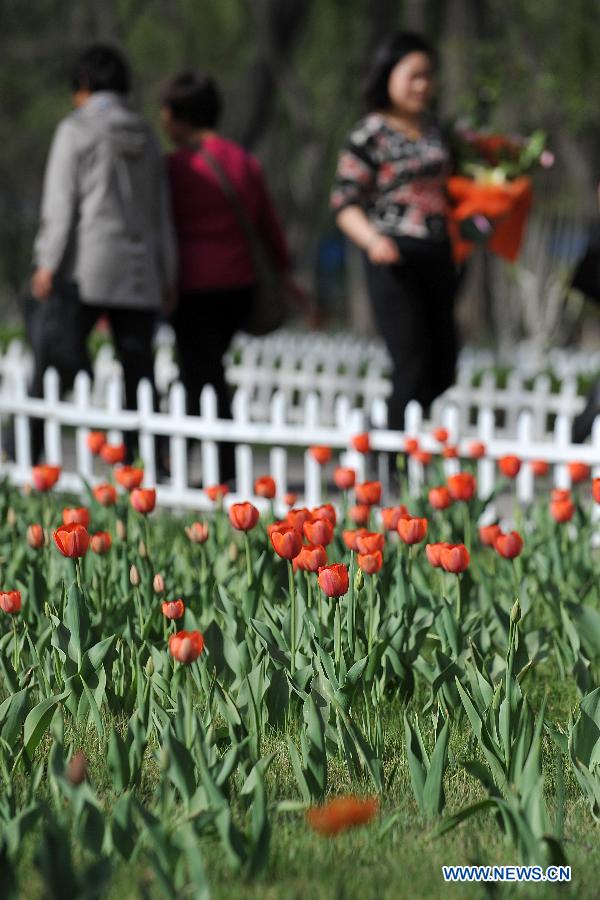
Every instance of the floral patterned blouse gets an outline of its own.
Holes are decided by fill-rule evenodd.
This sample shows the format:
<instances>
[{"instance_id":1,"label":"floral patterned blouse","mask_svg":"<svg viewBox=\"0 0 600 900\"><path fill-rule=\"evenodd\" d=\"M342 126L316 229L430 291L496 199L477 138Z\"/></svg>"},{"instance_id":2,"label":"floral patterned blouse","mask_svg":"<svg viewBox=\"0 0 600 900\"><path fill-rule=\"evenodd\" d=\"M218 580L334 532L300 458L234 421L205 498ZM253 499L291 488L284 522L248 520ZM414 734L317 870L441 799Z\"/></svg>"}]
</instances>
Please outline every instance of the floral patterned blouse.
<instances>
[{"instance_id":1,"label":"floral patterned blouse","mask_svg":"<svg viewBox=\"0 0 600 900\"><path fill-rule=\"evenodd\" d=\"M391 127L381 113L370 113L352 127L340 154L330 202L335 213L350 205L361 205L369 219L381 233L396 237L407 237L437 242L447 240L446 218L447 202L445 184L449 169L449 155L438 126L434 121L428 122L420 138L414 139Z\"/></svg>"}]
</instances>

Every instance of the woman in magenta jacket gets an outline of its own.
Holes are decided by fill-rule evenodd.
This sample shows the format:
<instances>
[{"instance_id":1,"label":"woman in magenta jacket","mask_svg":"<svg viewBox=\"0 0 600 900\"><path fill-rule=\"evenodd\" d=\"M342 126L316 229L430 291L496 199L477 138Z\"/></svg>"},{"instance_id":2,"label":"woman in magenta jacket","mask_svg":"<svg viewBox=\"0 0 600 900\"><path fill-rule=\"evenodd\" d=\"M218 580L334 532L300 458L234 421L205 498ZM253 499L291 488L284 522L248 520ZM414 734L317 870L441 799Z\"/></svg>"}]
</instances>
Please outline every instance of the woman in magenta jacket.
<instances>
[{"instance_id":1,"label":"woman in magenta jacket","mask_svg":"<svg viewBox=\"0 0 600 900\"><path fill-rule=\"evenodd\" d=\"M186 389L188 414L198 414L200 393L205 384L212 384L217 393L219 418L229 418L231 414L229 394L225 379L223 356L235 332L242 329L252 310L257 280L250 243L232 201L223 188L223 176L235 194L278 269L287 274L290 262L286 238L270 197L259 161L241 146L219 135L216 129L221 115L222 103L216 82L209 76L187 70L174 78L163 91L161 116L166 133L176 148L167 158L179 260L178 303L172 322L175 330L181 380ZM227 481L234 476L233 444L223 444L220 448L221 481Z\"/></svg>"}]
</instances>

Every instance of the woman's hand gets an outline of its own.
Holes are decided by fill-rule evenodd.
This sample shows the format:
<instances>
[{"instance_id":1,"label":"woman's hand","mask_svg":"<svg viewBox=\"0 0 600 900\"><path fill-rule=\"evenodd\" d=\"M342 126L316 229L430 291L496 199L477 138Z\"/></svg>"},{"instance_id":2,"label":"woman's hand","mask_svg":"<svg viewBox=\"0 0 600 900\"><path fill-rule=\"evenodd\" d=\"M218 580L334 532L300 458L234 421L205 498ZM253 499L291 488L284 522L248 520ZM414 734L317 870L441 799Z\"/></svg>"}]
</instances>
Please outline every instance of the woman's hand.
<instances>
[{"instance_id":1,"label":"woman's hand","mask_svg":"<svg viewBox=\"0 0 600 900\"><path fill-rule=\"evenodd\" d=\"M378 265L391 265L399 263L401 259L401 254L394 240L385 235L377 235L369 244L366 249L368 257L371 263Z\"/></svg>"},{"instance_id":2,"label":"woman's hand","mask_svg":"<svg viewBox=\"0 0 600 900\"><path fill-rule=\"evenodd\" d=\"M31 280L30 287L31 292L34 298L39 301L44 301L48 299L52 290L53 278L54 273L50 270L42 268L38 268L34 273Z\"/></svg>"}]
</instances>

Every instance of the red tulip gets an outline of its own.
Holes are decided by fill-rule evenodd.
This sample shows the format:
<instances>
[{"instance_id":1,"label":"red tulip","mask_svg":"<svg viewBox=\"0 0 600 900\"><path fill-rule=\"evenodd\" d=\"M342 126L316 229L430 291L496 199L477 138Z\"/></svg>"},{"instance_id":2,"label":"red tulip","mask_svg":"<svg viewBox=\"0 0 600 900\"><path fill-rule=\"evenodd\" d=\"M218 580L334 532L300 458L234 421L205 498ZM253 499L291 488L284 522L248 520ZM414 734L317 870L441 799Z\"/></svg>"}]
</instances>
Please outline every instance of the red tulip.
<instances>
[{"instance_id":1,"label":"red tulip","mask_svg":"<svg viewBox=\"0 0 600 900\"><path fill-rule=\"evenodd\" d=\"M457 447L449 445L443 448L442 453L443 458L448 459L453 459L458 457L458 451Z\"/></svg>"},{"instance_id":2,"label":"red tulip","mask_svg":"<svg viewBox=\"0 0 600 900\"><path fill-rule=\"evenodd\" d=\"M40 524L35 523L29 526L27 530L27 541L30 547L34 549L39 549L44 546L45 539L43 529Z\"/></svg>"},{"instance_id":3,"label":"red tulip","mask_svg":"<svg viewBox=\"0 0 600 900\"><path fill-rule=\"evenodd\" d=\"M100 456L103 461L108 464L111 465L124 462L126 455L126 448L124 444L113 444L105 443L100 450Z\"/></svg>"},{"instance_id":4,"label":"red tulip","mask_svg":"<svg viewBox=\"0 0 600 900\"><path fill-rule=\"evenodd\" d=\"M358 552L357 540L360 535L369 533L366 528L362 528L355 530L343 530L342 535L343 541L347 548L355 552Z\"/></svg>"},{"instance_id":5,"label":"red tulip","mask_svg":"<svg viewBox=\"0 0 600 900\"><path fill-rule=\"evenodd\" d=\"M592 494L593 498L596 503L600 503L600 478L594 478L592 481Z\"/></svg>"},{"instance_id":6,"label":"red tulip","mask_svg":"<svg viewBox=\"0 0 600 900\"><path fill-rule=\"evenodd\" d=\"M442 568L446 571L454 574L458 574L465 571L469 564L470 558L468 550L464 544L450 545L441 548L440 553L440 559Z\"/></svg>"},{"instance_id":7,"label":"red tulip","mask_svg":"<svg viewBox=\"0 0 600 900\"><path fill-rule=\"evenodd\" d=\"M286 519L289 525L293 526L301 535L303 532L303 524L311 519L311 512L306 508L298 508L296 509L290 509L287 514Z\"/></svg>"},{"instance_id":8,"label":"red tulip","mask_svg":"<svg viewBox=\"0 0 600 900\"><path fill-rule=\"evenodd\" d=\"M503 557L509 559L513 559L521 553L523 546L523 539L517 532L513 531L506 534L498 534L494 545L497 552Z\"/></svg>"},{"instance_id":9,"label":"red tulip","mask_svg":"<svg viewBox=\"0 0 600 900\"><path fill-rule=\"evenodd\" d=\"M402 541L408 545L413 545L420 542L425 538L427 530L428 522L426 518L422 518L409 516L405 516L400 519L398 523L397 530Z\"/></svg>"},{"instance_id":10,"label":"red tulip","mask_svg":"<svg viewBox=\"0 0 600 900\"><path fill-rule=\"evenodd\" d=\"M320 465L326 465L332 459L332 448L325 446L310 446L309 452L313 459Z\"/></svg>"},{"instance_id":11,"label":"red tulip","mask_svg":"<svg viewBox=\"0 0 600 900\"><path fill-rule=\"evenodd\" d=\"M385 535L377 532L362 532L356 534L356 545L359 553L364 555L373 553L377 551L383 551L385 544Z\"/></svg>"},{"instance_id":12,"label":"red tulip","mask_svg":"<svg viewBox=\"0 0 600 900\"><path fill-rule=\"evenodd\" d=\"M335 798L324 805L310 809L306 815L308 823L313 830L324 836L333 836L342 831L368 823L378 813L379 803L376 798L360 798L353 796Z\"/></svg>"},{"instance_id":13,"label":"red tulip","mask_svg":"<svg viewBox=\"0 0 600 900\"><path fill-rule=\"evenodd\" d=\"M381 570L383 562L383 556L381 551L379 550L370 553L363 554L359 553L357 558L359 567L365 574L372 575L377 573Z\"/></svg>"},{"instance_id":14,"label":"red tulip","mask_svg":"<svg viewBox=\"0 0 600 900\"><path fill-rule=\"evenodd\" d=\"M351 441L352 446L356 451L362 454L367 454L370 450L370 439L368 433L362 433L354 436Z\"/></svg>"},{"instance_id":15,"label":"red tulip","mask_svg":"<svg viewBox=\"0 0 600 900\"><path fill-rule=\"evenodd\" d=\"M117 498L117 492L113 485L108 483L102 483L97 485L93 489L93 494L97 502L101 505L107 507L114 505Z\"/></svg>"},{"instance_id":16,"label":"red tulip","mask_svg":"<svg viewBox=\"0 0 600 900\"><path fill-rule=\"evenodd\" d=\"M287 492L284 496L283 500L285 505L289 507L293 507L297 500L297 493Z\"/></svg>"},{"instance_id":17,"label":"red tulip","mask_svg":"<svg viewBox=\"0 0 600 900\"><path fill-rule=\"evenodd\" d=\"M495 547L495 542L498 535L502 533L499 524L492 524L487 526L481 526L479 529L479 535L481 543L485 546Z\"/></svg>"},{"instance_id":18,"label":"red tulip","mask_svg":"<svg viewBox=\"0 0 600 900\"><path fill-rule=\"evenodd\" d=\"M377 481L369 481L355 485L355 494L357 502L360 505L372 506L380 503L382 490L381 482Z\"/></svg>"},{"instance_id":19,"label":"red tulip","mask_svg":"<svg viewBox=\"0 0 600 900\"><path fill-rule=\"evenodd\" d=\"M550 465L544 460L539 459L530 461L530 467L535 477L543 477L547 475L549 471Z\"/></svg>"},{"instance_id":20,"label":"red tulip","mask_svg":"<svg viewBox=\"0 0 600 900\"><path fill-rule=\"evenodd\" d=\"M185 610L185 606L183 600L180 599L172 601L164 601L161 606L163 615L170 620L176 620L183 617Z\"/></svg>"},{"instance_id":21,"label":"red tulip","mask_svg":"<svg viewBox=\"0 0 600 900\"><path fill-rule=\"evenodd\" d=\"M156 489L148 489L136 488L131 492L130 497L131 506L138 512L144 515L151 513L154 510L156 502Z\"/></svg>"},{"instance_id":22,"label":"red tulip","mask_svg":"<svg viewBox=\"0 0 600 900\"><path fill-rule=\"evenodd\" d=\"M20 591L9 591L7 592L0 592L0 609L8 614L16 614L21 610L22 604L22 597Z\"/></svg>"},{"instance_id":23,"label":"red tulip","mask_svg":"<svg viewBox=\"0 0 600 900\"><path fill-rule=\"evenodd\" d=\"M219 484L210 486L204 488L204 492L205 492L211 501L215 503L221 500L225 495L229 493L229 489L228 485L224 484Z\"/></svg>"},{"instance_id":24,"label":"red tulip","mask_svg":"<svg viewBox=\"0 0 600 900\"><path fill-rule=\"evenodd\" d=\"M78 523L63 525L56 529L53 534L53 538L57 548L66 557L72 558L79 557L83 557L87 551L89 545L90 537L86 528L82 525Z\"/></svg>"},{"instance_id":25,"label":"red tulip","mask_svg":"<svg viewBox=\"0 0 600 900\"><path fill-rule=\"evenodd\" d=\"M432 459L432 455L429 451L421 450L416 450L412 455L413 458L423 466L427 466L431 463Z\"/></svg>"},{"instance_id":26,"label":"red tulip","mask_svg":"<svg viewBox=\"0 0 600 900\"><path fill-rule=\"evenodd\" d=\"M255 479L254 486L254 491L255 495L267 499L273 499L276 495L276 484L274 479L270 476L265 476Z\"/></svg>"},{"instance_id":27,"label":"red tulip","mask_svg":"<svg viewBox=\"0 0 600 900\"><path fill-rule=\"evenodd\" d=\"M229 518L232 525L235 529L246 532L252 530L256 525L259 519L259 510L252 504L248 502L232 504L229 510Z\"/></svg>"},{"instance_id":28,"label":"red tulip","mask_svg":"<svg viewBox=\"0 0 600 900\"><path fill-rule=\"evenodd\" d=\"M442 427L438 427L433 432L433 436L438 442L443 444L447 442L449 437L448 429Z\"/></svg>"},{"instance_id":29,"label":"red tulip","mask_svg":"<svg viewBox=\"0 0 600 900\"><path fill-rule=\"evenodd\" d=\"M331 598L342 596L348 591L349 585L349 577L347 567L343 564L333 564L319 568L318 580L319 585L325 594Z\"/></svg>"},{"instance_id":30,"label":"red tulip","mask_svg":"<svg viewBox=\"0 0 600 900\"><path fill-rule=\"evenodd\" d=\"M318 572L319 569L327 564L327 552L324 546L311 544L301 546L301 551L294 559L294 568L304 571L313 572Z\"/></svg>"},{"instance_id":31,"label":"red tulip","mask_svg":"<svg viewBox=\"0 0 600 900\"><path fill-rule=\"evenodd\" d=\"M332 504L322 504L322 505L311 510L312 519L328 519L335 528L337 521L336 511Z\"/></svg>"},{"instance_id":32,"label":"red tulip","mask_svg":"<svg viewBox=\"0 0 600 900\"><path fill-rule=\"evenodd\" d=\"M300 554L302 547L302 539L298 530L291 525L281 524L269 531L269 535L273 548L279 557L287 560L291 560L295 558Z\"/></svg>"},{"instance_id":33,"label":"red tulip","mask_svg":"<svg viewBox=\"0 0 600 900\"><path fill-rule=\"evenodd\" d=\"M102 431L90 431L87 436L86 441L87 446L93 455L98 455L106 442L106 433Z\"/></svg>"},{"instance_id":34,"label":"red tulip","mask_svg":"<svg viewBox=\"0 0 600 900\"><path fill-rule=\"evenodd\" d=\"M498 466L502 474L509 478L515 478L521 467L521 461L517 456L511 455L502 456L498 461Z\"/></svg>"},{"instance_id":35,"label":"red tulip","mask_svg":"<svg viewBox=\"0 0 600 900\"><path fill-rule=\"evenodd\" d=\"M114 470L114 476L116 481L124 488L129 491L130 491L141 486L144 476L144 469L131 466L120 466Z\"/></svg>"},{"instance_id":36,"label":"red tulip","mask_svg":"<svg viewBox=\"0 0 600 900\"><path fill-rule=\"evenodd\" d=\"M442 549L451 546L450 544L442 542L437 542L439 543L427 544L425 548L427 559L432 566L437 568L441 566L441 553Z\"/></svg>"},{"instance_id":37,"label":"red tulip","mask_svg":"<svg viewBox=\"0 0 600 900\"><path fill-rule=\"evenodd\" d=\"M469 456L473 459L477 459L481 458L485 455L486 451L486 447L484 443L477 441L473 441L469 446Z\"/></svg>"},{"instance_id":38,"label":"red tulip","mask_svg":"<svg viewBox=\"0 0 600 900\"><path fill-rule=\"evenodd\" d=\"M40 492L45 492L49 490L55 485L59 478L61 473L61 467L57 466L42 465L32 467L32 479L35 489Z\"/></svg>"},{"instance_id":39,"label":"red tulip","mask_svg":"<svg viewBox=\"0 0 600 900\"><path fill-rule=\"evenodd\" d=\"M447 508L453 503L448 488L444 486L431 488L428 495L429 502L433 509L438 510L443 510Z\"/></svg>"},{"instance_id":40,"label":"red tulip","mask_svg":"<svg viewBox=\"0 0 600 900\"><path fill-rule=\"evenodd\" d=\"M559 501L570 500L572 495L570 489L554 488L551 492L551 501Z\"/></svg>"},{"instance_id":41,"label":"red tulip","mask_svg":"<svg viewBox=\"0 0 600 900\"><path fill-rule=\"evenodd\" d=\"M419 450L419 441L415 438L406 438L404 445L404 449L408 455L412 455Z\"/></svg>"},{"instance_id":42,"label":"red tulip","mask_svg":"<svg viewBox=\"0 0 600 900\"><path fill-rule=\"evenodd\" d=\"M358 504L349 508L348 514L351 520L358 525L366 525L368 522L370 514L370 505Z\"/></svg>"},{"instance_id":43,"label":"red tulip","mask_svg":"<svg viewBox=\"0 0 600 900\"><path fill-rule=\"evenodd\" d=\"M190 541L197 544L203 544L207 541L209 534L209 528L208 524L199 522L197 521L186 527L185 531Z\"/></svg>"},{"instance_id":44,"label":"red tulip","mask_svg":"<svg viewBox=\"0 0 600 900\"><path fill-rule=\"evenodd\" d=\"M334 535L334 528L329 519L318 519L304 522L303 529L304 534L310 543L326 546L332 542Z\"/></svg>"},{"instance_id":45,"label":"red tulip","mask_svg":"<svg viewBox=\"0 0 600 900\"><path fill-rule=\"evenodd\" d=\"M334 472L333 479L336 486L341 490L346 490L354 486L356 477L355 469L344 467L337 467Z\"/></svg>"},{"instance_id":46,"label":"red tulip","mask_svg":"<svg viewBox=\"0 0 600 900\"><path fill-rule=\"evenodd\" d=\"M181 631L170 636L168 644L170 654L178 661L183 664L188 664L196 661L203 651L204 647L204 636L198 631L187 632Z\"/></svg>"},{"instance_id":47,"label":"red tulip","mask_svg":"<svg viewBox=\"0 0 600 900\"><path fill-rule=\"evenodd\" d=\"M63 524L80 524L87 528L89 527L90 519L90 514L88 509L84 507L79 508L67 508L63 509L62 517L63 519Z\"/></svg>"},{"instance_id":48,"label":"red tulip","mask_svg":"<svg viewBox=\"0 0 600 900\"><path fill-rule=\"evenodd\" d=\"M558 523L563 523L571 520L575 512L575 506L573 502L569 497L565 499L553 500L550 504L550 512L553 519Z\"/></svg>"},{"instance_id":49,"label":"red tulip","mask_svg":"<svg viewBox=\"0 0 600 900\"><path fill-rule=\"evenodd\" d=\"M382 520L384 527L387 531L396 531L398 522L400 518L409 513L405 505L402 504L397 506L386 508L382 508L381 511Z\"/></svg>"},{"instance_id":50,"label":"red tulip","mask_svg":"<svg viewBox=\"0 0 600 900\"><path fill-rule=\"evenodd\" d=\"M572 484L578 484L588 479L590 475L590 466L582 462L575 462L569 462L567 466Z\"/></svg>"},{"instance_id":51,"label":"red tulip","mask_svg":"<svg viewBox=\"0 0 600 900\"><path fill-rule=\"evenodd\" d=\"M110 534L105 531L100 531L90 537L90 547L93 552L99 555L103 555L107 553L111 547L112 541Z\"/></svg>"},{"instance_id":52,"label":"red tulip","mask_svg":"<svg viewBox=\"0 0 600 900\"><path fill-rule=\"evenodd\" d=\"M473 475L467 472L462 472L447 477L447 486L452 500L457 501L468 501L472 499L475 493L476 487L476 481Z\"/></svg>"}]
</instances>

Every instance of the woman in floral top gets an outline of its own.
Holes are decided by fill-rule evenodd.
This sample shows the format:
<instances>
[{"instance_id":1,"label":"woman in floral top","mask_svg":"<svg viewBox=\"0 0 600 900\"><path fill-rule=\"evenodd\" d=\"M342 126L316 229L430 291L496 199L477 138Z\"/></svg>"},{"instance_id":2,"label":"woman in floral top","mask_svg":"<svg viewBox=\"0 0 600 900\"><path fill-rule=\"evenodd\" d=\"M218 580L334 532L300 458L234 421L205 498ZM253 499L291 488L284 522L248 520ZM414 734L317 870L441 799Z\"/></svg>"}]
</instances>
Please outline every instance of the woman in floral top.
<instances>
[{"instance_id":1,"label":"woman in floral top","mask_svg":"<svg viewBox=\"0 0 600 900\"><path fill-rule=\"evenodd\" d=\"M331 202L340 229L365 252L368 287L374 315L393 361L392 394L388 402L388 425L402 430L406 404L413 398L426 407L453 382L457 351L453 311L456 277L446 225L446 200L445 183L449 167L449 157L439 127L427 111L433 98L437 60L433 48L421 36L403 32L386 41L374 57L365 92L368 113L351 129L339 158Z\"/></svg>"}]
</instances>

